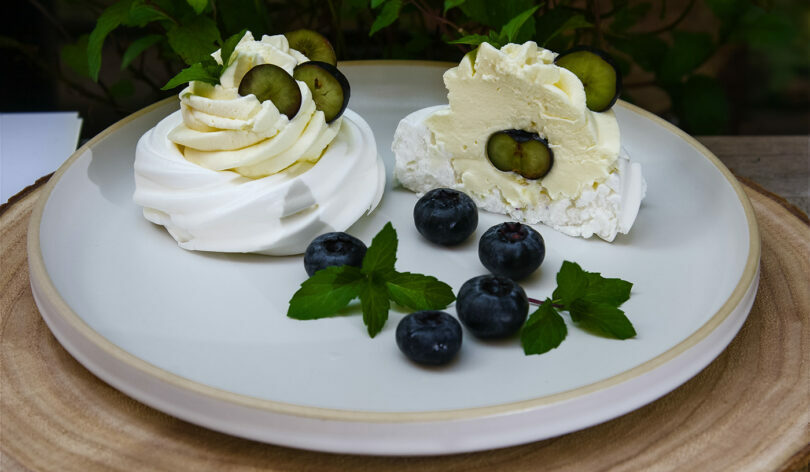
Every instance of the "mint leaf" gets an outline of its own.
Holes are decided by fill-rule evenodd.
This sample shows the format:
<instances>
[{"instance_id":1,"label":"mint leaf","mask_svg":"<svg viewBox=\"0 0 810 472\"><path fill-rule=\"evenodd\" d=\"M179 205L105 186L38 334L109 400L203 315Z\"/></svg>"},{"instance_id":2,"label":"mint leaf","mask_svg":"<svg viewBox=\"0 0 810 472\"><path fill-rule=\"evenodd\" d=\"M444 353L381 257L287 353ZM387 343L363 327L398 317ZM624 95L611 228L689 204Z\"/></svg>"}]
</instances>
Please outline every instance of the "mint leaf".
<instances>
[{"instance_id":1,"label":"mint leaf","mask_svg":"<svg viewBox=\"0 0 810 472\"><path fill-rule=\"evenodd\" d=\"M451 287L431 276L413 273L395 273L386 279L386 285L390 298L396 303L414 310L428 310L443 309L456 299Z\"/></svg>"},{"instance_id":2,"label":"mint leaf","mask_svg":"<svg viewBox=\"0 0 810 472\"><path fill-rule=\"evenodd\" d=\"M582 323L587 327L594 328L604 334L621 339L627 339L633 337L637 334L631 323L622 310L612 305L605 303L592 302L584 299L580 299L573 302L569 308L569 312L573 320Z\"/></svg>"},{"instance_id":3,"label":"mint leaf","mask_svg":"<svg viewBox=\"0 0 810 472\"><path fill-rule=\"evenodd\" d=\"M162 39L162 35L147 35L132 42L125 52L122 57L121 70L126 69L130 63L148 48L157 43Z\"/></svg>"},{"instance_id":4,"label":"mint leaf","mask_svg":"<svg viewBox=\"0 0 810 472\"><path fill-rule=\"evenodd\" d=\"M290 301L287 316L292 318L304 320L315 319L332 316L347 305L353 299L360 295L367 283L366 279L357 267L349 266L333 266L319 271L302 283L300 288L294 295Z\"/></svg>"},{"instance_id":5,"label":"mint leaf","mask_svg":"<svg viewBox=\"0 0 810 472\"><path fill-rule=\"evenodd\" d=\"M87 47L87 56L88 70L90 78L97 82L102 60L102 51L104 42L109 33L116 29L119 25L127 20L133 0L125 0L117 2L105 9L99 17L94 28L89 37Z\"/></svg>"},{"instance_id":6,"label":"mint leaf","mask_svg":"<svg viewBox=\"0 0 810 472\"><path fill-rule=\"evenodd\" d=\"M219 74L213 74L201 63L196 63L182 70L165 84L160 90L168 90L191 81L197 81L209 83L214 85L219 83Z\"/></svg>"},{"instance_id":7,"label":"mint leaf","mask_svg":"<svg viewBox=\"0 0 810 472\"><path fill-rule=\"evenodd\" d=\"M520 333L521 343L526 355L545 353L559 346L567 335L567 327L563 319L553 306L550 299L546 299L543 303L529 318L522 328Z\"/></svg>"},{"instance_id":8,"label":"mint leaf","mask_svg":"<svg viewBox=\"0 0 810 472\"><path fill-rule=\"evenodd\" d=\"M540 7L540 4L522 12L513 18L501 28L501 35L505 35L507 40L506 42L513 42L517 37L518 33L523 25L527 20L531 18Z\"/></svg>"},{"instance_id":9,"label":"mint leaf","mask_svg":"<svg viewBox=\"0 0 810 472\"><path fill-rule=\"evenodd\" d=\"M402 0L386 0L379 14L374 21L368 36L373 36L378 31L390 25L398 18L402 5Z\"/></svg>"},{"instance_id":10,"label":"mint leaf","mask_svg":"<svg viewBox=\"0 0 810 472\"><path fill-rule=\"evenodd\" d=\"M201 14L205 9L208 4L208 0L187 0L187 2L194 10L197 15Z\"/></svg>"},{"instance_id":11,"label":"mint leaf","mask_svg":"<svg viewBox=\"0 0 810 472\"><path fill-rule=\"evenodd\" d=\"M189 65L201 62L214 51L217 49L217 45L221 40L218 28L213 20L205 16L193 16L184 18L183 22L172 26L166 33L169 44L174 51Z\"/></svg>"},{"instance_id":12,"label":"mint leaf","mask_svg":"<svg viewBox=\"0 0 810 472\"><path fill-rule=\"evenodd\" d=\"M579 265L573 262L563 261L562 265L556 276L557 286L552 295L553 299L566 306L570 305L573 301L583 296L587 289L589 281L585 272Z\"/></svg>"},{"instance_id":13,"label":"mint leaf","mask_svg":"<svg viewBox=\"0 0 810 472\"><path fill-rule=\"evenodd\" d=\"M228 67L232 53L239 42L244 36L247 30L243 28L241 31L233 35L226 39L222 46L221 51L222 66L223 70Z\"/></svg>"},{"instance_id":14,"label":"mint leaf","mask_svg":"<svg viewBox=\"0 0 810 472\"><path fill-rule=\"evenodd\" d=\"M455 40L449 41L448 44L464 44L468 45L477 46L484 42L488 42L490 37L478 34L474 34L472 35L467 35Z\"/></svg>"},{"instance_id":15,"label":"mint leaf","mask_svg":"<svg viewBox=\"0 0 810 472\"><path fill-rule=\"evenodd\" d=\"M123 25L137 27L141 28L152 22L164 20L173 21L165 12L152 6L141 3L141 1L134 1L126 19L122 23Z\"/></svg>"},{"instance_id":16,"label":"mint leaf","mask_svg":"<svg viewBox=\"0 0 810 472\"><path fill-rule=\"evenodd\" d=\"M76 73L85 77L90 77L88 66L88 60L87 49L89 36L85 34L80 37L75 44L67 44L60 50L60 59L66 64Z\"/></svg>"},{"instance_id":17,"label":"mint leaf","mask_svg":"<svg viewBox=\"0 0 810 472\"><path fill-rule=\"evenodd\" d=\"M363 321L367 328L369 335L373 338L381 331L388 318L388 314L390 307L388 292L384 283L371 276L371 280L366 283L360 295L361 303L363 314Z\"/></svg>"},{"instance_id":18,"label":"mint leaf","mask_svg":"<svg viewBox=\"0 0 810 472\"><path fill-rule=\"evenodd\" d=\"M604 303L618 307L630 298L630 294L633 284L618 278L603 278L600 273L585 272L585 276L588 282L587 289L583 298L589 301L599 303Z\"/></svg>"},{"instance_id":19,"label":"mint leaf","mask_svg":"<svg viewBox=\"0 0 810 472\"><path fill-rule=\"evenodd\" d=\"M368 275L373 273L384 274L393 273L396 260L396 253L398 245L398 240L396 232L389 221L373 239L371 244L368 248L363 260L362 267L362 273Z\"/></svg>"},{"instance_id":20,"label":"mint leaf","mask_svg":"<svg viewBox=\"0 0 810 472\"><path fill-rule=\"evenodd\" d=\"M444 3L444 7L443 11L445 15L450 9L460 6L465 3L466 0L445 0Z\"/></svg>"}]
</instances>

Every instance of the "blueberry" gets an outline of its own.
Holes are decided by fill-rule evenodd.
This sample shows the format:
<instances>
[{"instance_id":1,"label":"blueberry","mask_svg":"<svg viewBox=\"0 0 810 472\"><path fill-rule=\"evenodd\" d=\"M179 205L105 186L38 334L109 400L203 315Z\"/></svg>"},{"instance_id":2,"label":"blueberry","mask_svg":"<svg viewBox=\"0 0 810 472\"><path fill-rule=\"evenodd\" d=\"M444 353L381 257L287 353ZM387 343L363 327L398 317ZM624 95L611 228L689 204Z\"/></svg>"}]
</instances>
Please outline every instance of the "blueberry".
<instances>
[{"instance_id":1,"label":"blueberry","mask_svg":"<svg viewBox=\"0 0 810 472\"><path fill-rule=\"evenodd\" d=\"M508 277L514 280L521 280L535 271L541 264L545 255L545 247L543 238L537 231L530 227L516 222L507 222L489 228L480 239L478 253L482 263L492 274Z\"/></svg>"},{"instance_id":2,"label":"blueberry","mask_svg":"<svg viewBox=\"0 0 810 472\"><path fill-rule=\"evenodd\" d=\"M448 246L459 244L469 237L476 229L478 222L478 213L476 205L470 197L461 192L446 188L438 188L428 192L415 204L413 216L416 227L420 234L433 243Z\"/></svg>"},{"instance_id":3,"label":"blueberry","mask_svg":"<svg viewBox=\"0 0 810 472\"><path fill-rule=\"evenodd\" d=\"M367 249L366 245L358 239L346 233L340 232L331 232L319 236L312 241L307 248L304 257L304 265L307 273L310 277L316 272L330 266L352 265L360 268Z\"/></svg>"},{"instance_id":4,"label":"blueberry","mask_svg":"<svg viewBox=\"0 0 810 472\"><path fill-rule=\"evenodd\" d=\"M460 320L469 331L478 338L487 339L503 338L510 336L519 330L527 318L529 307L528 299L524 290L510 278L492 275L483 275L471 279L463 284L458 294L456 308Z\"/></svg>"},{"instance_id":5,"label":"blueberry","mask_svg":"<svg viewBox=\"0 0 810 472\"><path fill-rule=\"evenodd\" d=\"M460 323L448 313L440 311L419 311L408 315L399 322L396 331L396 342L401 351L410 359L416 363L430 365L442 365L451 361L460 349L462 341L462 331Z\"/></svg>"}]
</instances>

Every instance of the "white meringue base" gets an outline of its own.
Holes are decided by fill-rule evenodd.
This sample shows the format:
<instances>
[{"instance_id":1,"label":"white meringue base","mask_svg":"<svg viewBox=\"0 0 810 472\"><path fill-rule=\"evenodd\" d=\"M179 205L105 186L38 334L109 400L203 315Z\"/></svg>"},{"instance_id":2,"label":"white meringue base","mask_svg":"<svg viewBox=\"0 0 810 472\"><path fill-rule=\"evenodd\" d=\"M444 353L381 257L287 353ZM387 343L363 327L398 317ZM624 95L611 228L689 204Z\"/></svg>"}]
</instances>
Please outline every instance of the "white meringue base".
<instances>
[{"instance_id":1,"label":"white meringue base","mask_svg":"<svg viewBox=\"0 0 810 472\"><path fill-rule=\"evenodd\" d=\"M544 194L539 196L539 204L516 207L507 203L498 187L483 188L473 184L474 180L464 175L464 169L454 167L452 158L436 142L425 123L426 118L439 110L446 109L449 105L441 105L417 110L400 121L395 133L392 148L396 158L394 176L406 188L420 195L432 189L440 187L452 188L467 193L481 209L506 215L516 220L530 224L543 223L567 235L588 238L594 234L607 241L612 241L618 233L627 233L632 226L646 192L646 183L643 178L640 164L631 162L623 149L619 158L616 169L605 182L585 191L575 199L565 198L554 200Z\"/></svg>"},{"instance_id":2,"label":"white meringue base","mask_svg":"<svg viewBox=\"0 0 810 472\"><path fill-rule=\"evenodd\" d=\"M298 163L277 174L257 179L250 179L231 171L216 171L204 168L185 159L177 146L166 137L183 120L179 111L171 114L142 136L136 147L134 202L144 208L144 217L154 223L164 226L183 249L204 251L257 253L269 255L291 255L303 253L313 238L325 232L345 230L364 215L373 211L381 200L385 184L384 164L378 155L374 136L368 124L356 113L346 109L340 131L317 163Z\"/></svg>"}]
</instances>

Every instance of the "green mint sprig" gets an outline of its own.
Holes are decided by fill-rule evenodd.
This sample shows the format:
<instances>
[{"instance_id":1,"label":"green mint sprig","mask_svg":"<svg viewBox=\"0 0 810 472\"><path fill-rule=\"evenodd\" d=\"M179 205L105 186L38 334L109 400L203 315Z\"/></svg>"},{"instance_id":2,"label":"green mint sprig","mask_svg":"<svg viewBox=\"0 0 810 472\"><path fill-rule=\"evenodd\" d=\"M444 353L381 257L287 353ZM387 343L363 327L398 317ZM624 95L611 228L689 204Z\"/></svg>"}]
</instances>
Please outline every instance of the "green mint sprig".
<instances>
[{"instance_id":1,"label":"green mint sprig","mask_svg":"<svg viewBox=\"0 0 810 472\"><path fill-rule=\"evenodd\" d=\"M469 35L447 42L450 44L461 44L477 46L484 42L491 44L494 48L499 48L516 40L522 27L534 14L540 7L539 5L522 12L513 18L501 28L499 32L491 31L486 35L477 34Z\"/></svg>"},{"instance_id":2,"label":"green mint sprig","mask_svg":"<svg viewBox=\"0 0 810 472\"><path fill-rule=\"evenodd\" d=\"M243 30L227 38L222 45L221 50L221 54L222 64L218 63L212 56L207 55L199 62L193 64L185 68L167 82L160 90L169 90L183 84L193 81L198 81L208 83L214 85L218 84L223 71L228 67L230 60L235 48L246 32L244 28Z\"/></svg>"},{"instance_id":3,"label":"green mint sprig","mask_svg":"<svg viewBox=\"0 0 810 472\"><path fill-rule=\"evenodd\" d=\"M574 322L588 330L619 339L627 339L637 335L634 327L619 306L629 299L632 283L616 278L606 278L597 273L584 271L578 264L568 261L564 261L556 277L557 286L551 297L543 301L535 312L531 314L521 330L520 336L525 355L541 354L558 347L567 336L567 327L559 311L567 311Z\"/></svg>"},{"instance_id":4,"label":"green mint sprig","mask_svg":"<svg viewBox=\"0 0 810 472\"><path fill-rule=\"evenodd\" d=\"M290 300L287 316L298 320L309 320L335 316L353 300L359 297L363 315L363 321L371 338L381 331L387 320L391 302L415 310L430 310L443 309L456 299L452 288L434 277L420 274L396 271L395 266L398 241L396 232L389 221L373 239L364 257L361 268L346 265L329 267L317 272L304 282Z\"/></svg>"}]
</instances>

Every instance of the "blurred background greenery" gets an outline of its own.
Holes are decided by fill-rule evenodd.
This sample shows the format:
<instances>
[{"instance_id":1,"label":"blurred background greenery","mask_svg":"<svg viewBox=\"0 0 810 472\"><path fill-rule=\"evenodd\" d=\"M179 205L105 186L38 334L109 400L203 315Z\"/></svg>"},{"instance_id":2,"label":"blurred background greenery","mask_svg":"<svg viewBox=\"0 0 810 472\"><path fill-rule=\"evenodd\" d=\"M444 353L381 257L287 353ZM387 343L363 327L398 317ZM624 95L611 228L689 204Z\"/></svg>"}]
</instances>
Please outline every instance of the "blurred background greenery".
<instances>
[{"instance_id":1,"label":"blurred background greenery","mask_svg":"<svg viewBox=\"0 0 810 472\"><path fill-rule=\"evenodd\" d=\"M331 39L340 60L373 59L415 59L457 62L472 46L451 43L470 34L498 36L521 13L533 11L513 34L516 43L531 40L558 52L583 43L602 48L611 53L624 76L624 98L660 115L693 134L808 134L810 130L810 2L803 0L523 0L27 0L15 2L14 12L5 16L0 42L3 76L2 111L78 110L85 119L83 137L90 137L127 114L178 91L161 91L163 84L186 65L219 48L222 40L246 27L257 36L305 28L315 29Z\"/></svg>"}]
</instances>

